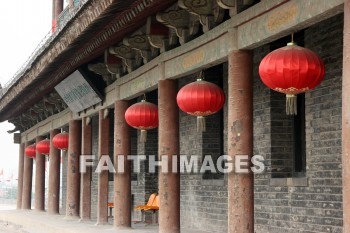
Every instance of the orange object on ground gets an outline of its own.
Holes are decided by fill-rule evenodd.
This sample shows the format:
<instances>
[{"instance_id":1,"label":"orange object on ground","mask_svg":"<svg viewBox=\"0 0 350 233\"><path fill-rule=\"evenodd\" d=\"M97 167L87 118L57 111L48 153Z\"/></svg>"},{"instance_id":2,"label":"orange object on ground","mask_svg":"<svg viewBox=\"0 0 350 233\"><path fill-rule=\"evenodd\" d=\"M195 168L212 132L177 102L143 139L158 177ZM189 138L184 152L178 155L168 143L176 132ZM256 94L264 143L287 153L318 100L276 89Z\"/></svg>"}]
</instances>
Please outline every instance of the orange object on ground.
<instances>
[{"instance_id":1,"label":"orange object on ground","mask_svg":"<svg viewBox=\"0 0 350 233\"><path fill-rule=\"evenodd\" d=\"M159 210L159 196L157 195L154 200L153 204L143 209L146 211L148 210L152 210L154 211Z\"/></svg>"},{"instance_id":2,"label":"orange object on ground","mask_svg":"<svg viewBox=\"0 0 350 233\"><path fill-rule=\"evenodd\" d=\"M135 210L144 210L149 207L152 206L156 198L157 197L158 197L156 193L152 193L149 198L148 203L147 201L146 205L139 205L135 207Z\"/></svg>"}]
</instances>

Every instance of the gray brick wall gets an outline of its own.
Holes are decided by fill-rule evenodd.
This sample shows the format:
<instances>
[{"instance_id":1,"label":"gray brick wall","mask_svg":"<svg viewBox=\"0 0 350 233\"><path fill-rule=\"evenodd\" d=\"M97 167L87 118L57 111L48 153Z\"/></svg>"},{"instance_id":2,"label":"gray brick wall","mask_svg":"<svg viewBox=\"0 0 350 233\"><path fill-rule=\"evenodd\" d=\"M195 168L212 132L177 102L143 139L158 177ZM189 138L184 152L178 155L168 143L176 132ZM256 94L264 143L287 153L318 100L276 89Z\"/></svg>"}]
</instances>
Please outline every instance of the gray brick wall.
<instances>
[{"instance_id":1,"label":"gray brick wall","mask_svg":"<svg viewBox=\"0 0 350 233\"><path fill-rule=\"evenodd\" d=\"M99 121L99 117L100 116L97 115L93 116L91 121L92 127L92 154L95 155L94 165L92 169L91 192L91 219L96 220L97 220L97 214L98 192L98 173L94 172L98 164L98 141ZM114 113L113 109L111 109L108 116L110 120L109 139L109 155L112 161L113 161L113 154L114 148L113 149L114 137L113 139L114 132ZM108 202L113 202L114 193L113 192L113 174L109 174L108 198Z\"/></svg>"},{"instance_id":2,"label":"gray brick wall","mask_svg":"<svg viewBox=\"0 0 350 233\"><path fill-rule=\"evenodd\" d=\"M61 168L61 182L60 197L61 195L60 202L60 214L65 215L66 211L66 202L67 178L67 169L68 161L67 152L61 152L61 161L62 159Z\"/></svg>"},{"instance_id":3,"label":"gray brick wall","mask_svg":"<svg viewBox=\"0 0 350 233\"><path fill-rule=\"evenodd\" d=\"M61 151L61 162L62 160L61 167L61 178L60 187L61 185L60 194L60 207L59 205L60 211L59 209L60 214L65 215L66 211L66 197L67 191L66 193L67 187L67 172L68 160L67 151ZM68 127L64 127L63 129L67 132L69 131Z\"/></svg>"},{"instance_id":4,"label":"gray brick wall","mask_svg":"<svg viewBox=\"0 0 350 233\"><path fill-rule=\"evenodd\" d=\"M260 47L254 51L255 66L254 71L254 153L263 155L266 160L267 172L260 175L255 175L255 232L260 233L277 233L284 232L288 233L303 232L342 232L342 198L341 175L341 80L342 58L342 14L319 24L306 29L304 41L306 47L318 53L325 63L326 67L326 73L325 80L315 90L307 92L305 96L306 140L306 176L308 180L308 186L302 187L271 186L269 182L272 176L271 171L275 172L279 165L290 164L288 154L291 150L287 147L278 147L274 138L278 132L271 132L271 117L276 120L276 105L273 101L275 94L262 84L257 73L258 65L264 55L269 52L269 46ZM281 134L285 133L289 125L286 118L280 118L282 127ZM271 157L271 153L276 151L281 154L280 158ZM283 161L278 162L281 157Z\"/></svg>"},{"instance_id":5,"label":"gray brick wall","mask_svg":"<svg viewBox=\"0 0 350 233\"><path fill-rule=\"evenodd\" d=\"M139 174L134 173L134 177L132 183L133 206L145 204L148 200L151 193L158 193L158 173L149 173L149 155L158 155L158 129L147 130L147 140L144 144L140 142L140 130L132 129L132 155L146 155L146 160L141 161ZM152 103L157 104L157 90L147 94L147 101ZM133 210L133 214L132 219L135 221L141 221L141 210ZM148 211L145 214L145 219L148 223L152 221L152 213Z\"/></svg>"},{"instance_id":6,"label":"gray brick wall","mask_svg":"<svg viewBox=\"0 0 350 233\"><path fill-rule=\"evenodd\" d=\"M293 116L287 115L285 112L286 107L285 100L285 95L274 91L270 91L271 115L271 169L271 177L276 178L290 177L292 174L294 169L293 168Z\"/></svg>"},{"instance_id":7,"label":"gray brick wall","mask_svg":"<svg viewBox=\"0 0 350 233\"><path fill-rule=\"evenodd\" d=\"M97 220L97 213L98 193L98 174L94 172L97 166L98 162L98 140L99 120L99 115L95 115L91 117L92 135L92 155L95 155L94 164L92 168L91 189L91 219L96 220Z\"/></svg>"},{"instance_id":8,"label":"gray brick wall","mask_svg":"<svg viewBox=\"0 0 350 233\"><path fill-rule=\"evenodd\" d=\"M222 176L215 177L210 176L203 179L203 174L181 174L181 192L180 196L181 204L181 227L201 230L207 232L227 232L227 186L226 177ZM217 154L220 146L217 140L211 140L214 139L207 134L203 139L203 135L197 132L196 123L196 117L185 114L180 109L180 155L198 155L202 157L204 150L206 154ZM222 66L218 66L207 73L218 79L223 79L224 86L224 90L227 90L227 63ZM206 119L207 127L209 131L217 125L219 119L218 113L213 116ZM192 76L180 79L179 84L180 87L196 80L197 77ZM227 115L227 105L225 104L223 116ZM227 117L224 117L224 130L227 123ZM226 146L224 146L223 153L226 153ZM218 139L218 134L215 138ZM221 69L215 71L215 69Z\"/></svg>"}]
</instances>

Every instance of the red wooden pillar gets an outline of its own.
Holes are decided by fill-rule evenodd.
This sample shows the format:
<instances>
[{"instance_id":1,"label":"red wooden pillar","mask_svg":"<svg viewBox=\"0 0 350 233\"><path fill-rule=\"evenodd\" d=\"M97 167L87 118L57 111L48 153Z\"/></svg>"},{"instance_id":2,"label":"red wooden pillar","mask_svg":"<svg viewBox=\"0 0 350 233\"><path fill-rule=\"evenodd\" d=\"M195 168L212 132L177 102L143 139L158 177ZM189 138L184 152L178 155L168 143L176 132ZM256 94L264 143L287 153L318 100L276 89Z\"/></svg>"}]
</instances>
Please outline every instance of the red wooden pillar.
<instances>
[{"instance_id":1,"label":"red wooden pillar","mask_svg":"<svg viewBox=\"0 0 350 233\"><path fill-rule=\"evenodd\" d=\"M159 118L159 144L158 153L161 160L168 159L168 173L163 172L163 168L161 168L159 175L159 195L160 199L159 222L159 233L180 233L180 174L177 172L172 173L172 155L179 156L179 128L178 107L176 101L178 86L177 82L173 80L161 80L158 84L158 96Z\"/></svg>"},{"instance_id":2,"label":"red wooden pillar","mask_svg":"<svg viewBox=\"0 0 350 233\"><path fill-rule=\"evenodd\" d=\"M342 93L342 161L343 175L342 173L343 181L343 233L350 233L350 179L349 181L350 173L350 91L349 93L350 87L350 0L344 0L344 28L343 39L344 43L343 52L343 70Z\"/></svg>"},{"instance_id":3,"label":"red wooden pillar","mask_svg":"<svg viewBox=\"0 0 350 233\"><path fill-rule=\"evenodd\" d=\"M114 226L118 228L131 228L131 174L130 161L126 158L130 153L131 148L130 135L130 129L127 123L126 123L124 115L129 105L127 101L120 100L115 102L115 112L114 135L114 164L117 171L114 176ZM124 171L122 172L117 169L122 167ZM122 159L118 160L119 156Z\"/></svg>"},{"instance_id":4,"label":"red wooden pillar","mask_svg":"<svg viewBox=\"0 0 350 233\"><path fill-rule=\"evenodd\" d=\"M52 3L52 32L54 32L56 31L57 23L58 18L60 14L63 10L63 0L53 0Z\"/></svg>"},{"instance_id":5,"label":"red wooden pillar","mask_svg":"<svg viewBox=\"0 0 350 233\"><path fill-rule=\"evenodd\" d=\"M17 195L17 209L21 209L22 207L22 199L23 181L24 163L24 154L25 144L23 143L21 143L19 147L19 154L18 171L18 178Z\"/></svg>"},{"instance_id":6,"label":"red wooden pillar","mask_svg":"<svg viewBox=\"0 0 350 233\"><path fill-rule=\"evenodd\" d=\"M253 98L252 91L253 87L252 64L252 54L248 51L234 51L229 54L228 61L229 68L228 87L228 153L232 160L235 161L235 156L240 155L247 155L251 158L253 151ZM246 174L238 174L232 171L228 177L228 233L254 233L254 207L253 184L253 174L250 172ZM237 143L232 143L234 141Z\"/></svg>"},{"instance_id":7,"label":"red wooden pillar","mask_svg":"<svg viewBox=\"0 0 350 233\"><path fill-rule=\"evenodd\" d=\"M67 188L66 211L66 217L79 217L80 191L80 180L79 163L79 159L81 152L81 121L77 120L71 120L69 123L69 141L68 152L67 157L68 155L67 179Z\"/></svg>"},{"instance_id":8,"label":"red wooden pillar","mask_svg":"<svg viewBox=\"0 0 350 233\"><path fill-rule=\"evenodd\" d=\"M81 173L81 208L80 212L81 218L82 221L86 220L90 220L91 216L91 168L89 167L88 166L85 173ZM92 129L91 125L86 117L82 119L82 155L91 155L92 153Z\"/></svg>"},{"instance_id":9,"label":"red wooden pillar","mask_svg":"<svg viewBox=\"0 0 350 233\"><path fill-rule=\"evenodd\" d=\"M97 224L99 225L103 225L108 223L108 208L107 204L108 200L108 171L100 171L98 179L98 201ZM104 109L99 111L99 127L98 156L100 161L102 156L109 155L109 126L108 109Z\"/></svg>"},{"instance_id":10,"label":"red wooden pillar","mask_svg":"<svg viewBox=\"0 0 350 233\"><path fill-rule=\"evenodd\" d=\"M36 152L36 161L35 166L36 164L35 183L35 210L40 211L44 211L45 209L45 155L42 154L38 152ZM36 144L45 138L42 136L37 136L36 139Z\"/></svg>"},{"instance_id":11,"label":"red wooden pillar","mask_svg":"<svg viewBox=\"0 0 350 233\"><path fill-rule=\"evenodd\" d=\"M63 10L64 2L64 0L53 0L54 2L53 6L54 10L53 14L55 17L57 19L59 15L60 15Z\"/></svg>"},{"instance_id":12,"label":"red wooden pillar","mask_svg":"<svg viewBox=\"0 0 350 233\"><path fill-rule=\"evenodd\" d=\"M32 187L32 183L33 163L33 159L28 157L29 156L24 156L24 160L23 179L22 200L22 209L31 209L31 201ZM32 144L28 142L25 143L25 148L30 145Z\"/></svg>"},{"instance_id":13,"label":"red wooden pillar","mask_svg":"<svg viewBox=\"0 0 350 233\"><path fill-rule=\"evenodd\" d=\"M49 165L49 177L48 198L48 213L51 214L59 214L59 200L60 194L59 196L60 188L60 163L61 159L60 154L60 150L55 148L52 140L54 136L60 133L60 129L55 129L50 131L50 144Z\"/></svg>"}]
</instances>

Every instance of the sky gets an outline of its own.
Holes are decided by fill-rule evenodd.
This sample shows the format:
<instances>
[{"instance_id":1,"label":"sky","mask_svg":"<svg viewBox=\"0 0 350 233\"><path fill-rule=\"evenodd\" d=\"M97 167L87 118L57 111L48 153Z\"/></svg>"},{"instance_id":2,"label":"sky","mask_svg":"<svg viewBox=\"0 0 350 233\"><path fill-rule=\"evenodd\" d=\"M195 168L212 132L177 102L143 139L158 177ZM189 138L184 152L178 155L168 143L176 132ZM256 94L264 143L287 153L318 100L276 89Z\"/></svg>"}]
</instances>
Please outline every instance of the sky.
<instances>
[{"instance_id":1,"label":"sky","mask_svg":"<svg viewBox=\"0 0 350 233\"><path fill-rule=\"evenodd\" d=\"M52 8L52 0L10 0L1 2L0 27L1 31L0 42L0 82L3 87L13 76L16 72L25 62L39 43L51 30ZM2 170L8 176L10 176L12 172L17 179L18 165L18 159L19 147L13 143L13 134L8 134L7 131L13 129L13 125L7 122L2 122L0 125L0 174Z\"/></svg>"}]
</instances>

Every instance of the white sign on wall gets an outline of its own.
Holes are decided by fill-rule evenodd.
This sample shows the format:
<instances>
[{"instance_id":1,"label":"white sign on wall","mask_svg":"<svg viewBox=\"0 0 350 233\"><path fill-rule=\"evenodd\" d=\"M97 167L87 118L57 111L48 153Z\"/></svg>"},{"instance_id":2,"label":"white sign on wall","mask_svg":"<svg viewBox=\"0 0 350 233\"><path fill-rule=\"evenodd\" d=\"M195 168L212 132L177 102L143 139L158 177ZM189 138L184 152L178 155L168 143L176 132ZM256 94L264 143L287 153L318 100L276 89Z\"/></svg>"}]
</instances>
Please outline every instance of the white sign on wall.
<instances>
[{"instance_id":1,"label":"white sign on wall","mask_svg":"<svg viewBox=\"0 0 350 233\"><path fill-rule=\"evenodd\" d=\"M70 75L55 87L56 90L61 97L71 110L76 113L80 112L102 101L101 95L94 89L91 85L78 70L77 70Z\"/></svg>"}]
</instances>

